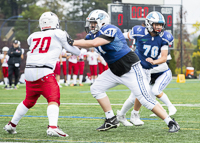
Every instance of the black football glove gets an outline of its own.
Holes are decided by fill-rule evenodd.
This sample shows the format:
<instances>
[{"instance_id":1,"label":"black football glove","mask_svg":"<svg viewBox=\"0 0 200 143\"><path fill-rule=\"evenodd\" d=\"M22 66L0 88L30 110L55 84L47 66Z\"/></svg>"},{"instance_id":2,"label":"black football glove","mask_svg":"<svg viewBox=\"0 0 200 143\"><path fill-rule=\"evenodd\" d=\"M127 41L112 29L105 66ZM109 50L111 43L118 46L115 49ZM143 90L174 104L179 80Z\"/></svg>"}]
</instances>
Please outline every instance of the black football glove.
<instances>
[{"instance_id":1,"label":"black football glove","mask_svg":"<svg viewBox=\"0 0 200 143\"><path fill-rule=\"evenodd\" d=\"M68 44L72 46L73 46L74 41L69 35L66 31L65 31Z\"/></svg>"},{"instance_id":2,"label":"black football glove","mask_svg":"<svg viewBox=\"0 0 200 143\"><path fill-rule=\"evenodd\" d=\"M68 38L67 36L67 41L69 45L73 46L74 40L69 36Z\"/></svg>"}]
</instances>

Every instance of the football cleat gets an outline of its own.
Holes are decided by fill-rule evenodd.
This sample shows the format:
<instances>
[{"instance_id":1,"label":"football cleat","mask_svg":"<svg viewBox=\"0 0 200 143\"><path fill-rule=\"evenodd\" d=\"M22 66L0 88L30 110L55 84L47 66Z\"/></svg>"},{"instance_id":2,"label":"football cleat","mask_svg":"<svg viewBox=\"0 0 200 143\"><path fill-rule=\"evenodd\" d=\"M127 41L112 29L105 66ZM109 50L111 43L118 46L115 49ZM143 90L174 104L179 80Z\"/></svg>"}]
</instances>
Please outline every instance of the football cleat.
<instances>
[{"instance_id":1,"label":"football cleat","mask_svg":"<svg viewBox=\"0 0 200 143\"><path fill-rule=\"evenodd\" d=\"M60 129L58 127L56 128L52 128L48 126L47 132L47 136L58 137L68 137L69 135L65 133Z\"/></svg>"},{"instance_id":2,"label":"football cleat","mask_svg":"<svg viewBox=\"0 0 200 143\"><path fill-rule=\"evenodd\" d=\"M135 114L132 110L131 115L130 122L134 124L136 126L140 126L144 124L144 122L140 120L140 115L136 113Z\"/></svg>"},{"instance_id":3,"label":"football cleat","mask_svg":"<svg viewBox=\"0 0 200 143\"><path fill-rule=\"evenodd\" d=\"M168 127L169 127L169 131L167 131L171 133L178 132L180 129L180 127L178 123L173 119L173 120L169 122Z\"/></svg>"},{"instance_id":4,"label":"football cleat","mask_svg":"<svg viewBox=\"0 0 200 143\"><path fill-rule=\"evenodd\" d=\"M118 109L117 111L117 115L116 116L118 121L122 123L124 126L133 126L133 124L127 121L126 117L124 116L126 115L120 115L120 111Z\"/></svg>"},{"instance_id":5,"label":"football cleat","mask_svg":"<svg viewBox=\"0 0 200 143\"><path fill-rule=\"evenodd\" d=\"M65 86L69 86L68 83L65 83Z\"/></svg>"},{"instance_id":6,"label":"football cleat","mask_svg":"<svg viewBox=\"0 0 200 143\"><path fill-rule=\"evenodd\" d=\"M116 128L120 125L119 121L118 121L116 116L113 117L109 119L106 119L103 125L96 129L98 131L106 131L113 128Z\"/></svg>"},{"instance_id":7,"label":"football cleat","mask_svg":"<svg viewBox=\"0 0 200 143\"><path fill-rule=\"evenodd\" d=\"M174 115L177 111L177 109L172 105L168 107L169 112L169 116L170 116Z\"/></svg>"},{"instance_id":8,"label":"football cleat","mask_svg":"<svg viewBox=\"0 0 200 143\"><path fill-rule=\"evenodd\" d=\"M6 125L4 126L6 127L2 128L10 134L16 134L17 132L16 131L16 127L14 127L10 124L12 123L10 122Z\"/></svg>"}]
</instances>

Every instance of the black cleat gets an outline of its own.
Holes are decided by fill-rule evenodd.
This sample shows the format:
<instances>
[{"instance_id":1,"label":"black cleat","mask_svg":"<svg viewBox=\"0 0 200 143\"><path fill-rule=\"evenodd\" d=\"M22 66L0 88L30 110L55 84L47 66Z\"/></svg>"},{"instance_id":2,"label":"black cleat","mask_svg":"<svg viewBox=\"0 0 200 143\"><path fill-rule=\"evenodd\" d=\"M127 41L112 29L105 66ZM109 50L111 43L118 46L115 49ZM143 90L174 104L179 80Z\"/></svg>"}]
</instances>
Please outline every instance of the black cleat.
<instances>
[{"instance_id":1,"label":"black cleat","mask_svg":"<svg viewBox=\"0 0 200 143\"><path fill-rule=\"evenodd\" d=\"M180 127L178 123L173 119L173 120L169 122L168 127L169 127L169 131L167 131L171 133L178 132L180 129Z\"/></svg>"},{"instance_id":2,"label":"black cleat","mask_svg":"<svg viewBox=\"0 0 200 143\"><path fill-rule=\"evenodd\" d=\"M113 117L109 119L106 119L103 125L95 130L99 131L105 131L113 128L117 128L120 124L116 117L116 116Z\"/></svg>"}]
</instances>

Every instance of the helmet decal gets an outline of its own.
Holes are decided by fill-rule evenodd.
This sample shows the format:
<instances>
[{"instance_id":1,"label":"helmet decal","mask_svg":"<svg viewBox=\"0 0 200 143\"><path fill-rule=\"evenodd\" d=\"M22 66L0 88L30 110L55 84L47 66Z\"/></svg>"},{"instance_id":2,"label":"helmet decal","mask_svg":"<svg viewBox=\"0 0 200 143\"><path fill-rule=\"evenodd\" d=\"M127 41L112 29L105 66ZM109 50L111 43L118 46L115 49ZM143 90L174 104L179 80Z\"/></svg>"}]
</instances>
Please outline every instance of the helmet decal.
<instances>
[{"instance_id":1,"label":"helmet decal","mask_svg":"<svg viewBox=\"0 0 200 143\"><path fill-rule=\"evenodd\" d=\"M104 20L105 16L103 13L99 13L98 15L98 19L102 20L103 18Z\"/></svg>"}]
</instances>

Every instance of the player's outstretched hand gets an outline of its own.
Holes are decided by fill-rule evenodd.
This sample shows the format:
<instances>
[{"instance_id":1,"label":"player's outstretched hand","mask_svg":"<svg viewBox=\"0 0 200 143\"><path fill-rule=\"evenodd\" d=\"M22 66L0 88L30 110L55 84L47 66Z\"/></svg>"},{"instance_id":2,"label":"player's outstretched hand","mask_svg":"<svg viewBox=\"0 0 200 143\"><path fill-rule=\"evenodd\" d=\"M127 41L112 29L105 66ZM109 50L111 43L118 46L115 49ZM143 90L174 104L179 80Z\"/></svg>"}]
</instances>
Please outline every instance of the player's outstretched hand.
<instances>
[{"instance_id":1,"label":"player's outstretched hand","mask_svg":"<svg viewBox=\"0 0 200 143\"><path fill-rule=\"evenodd\" d=\"M152 64L153 66L154 64L154 60L151 58L146 58L146 61Z\"/></svg>"}]
</instances>

